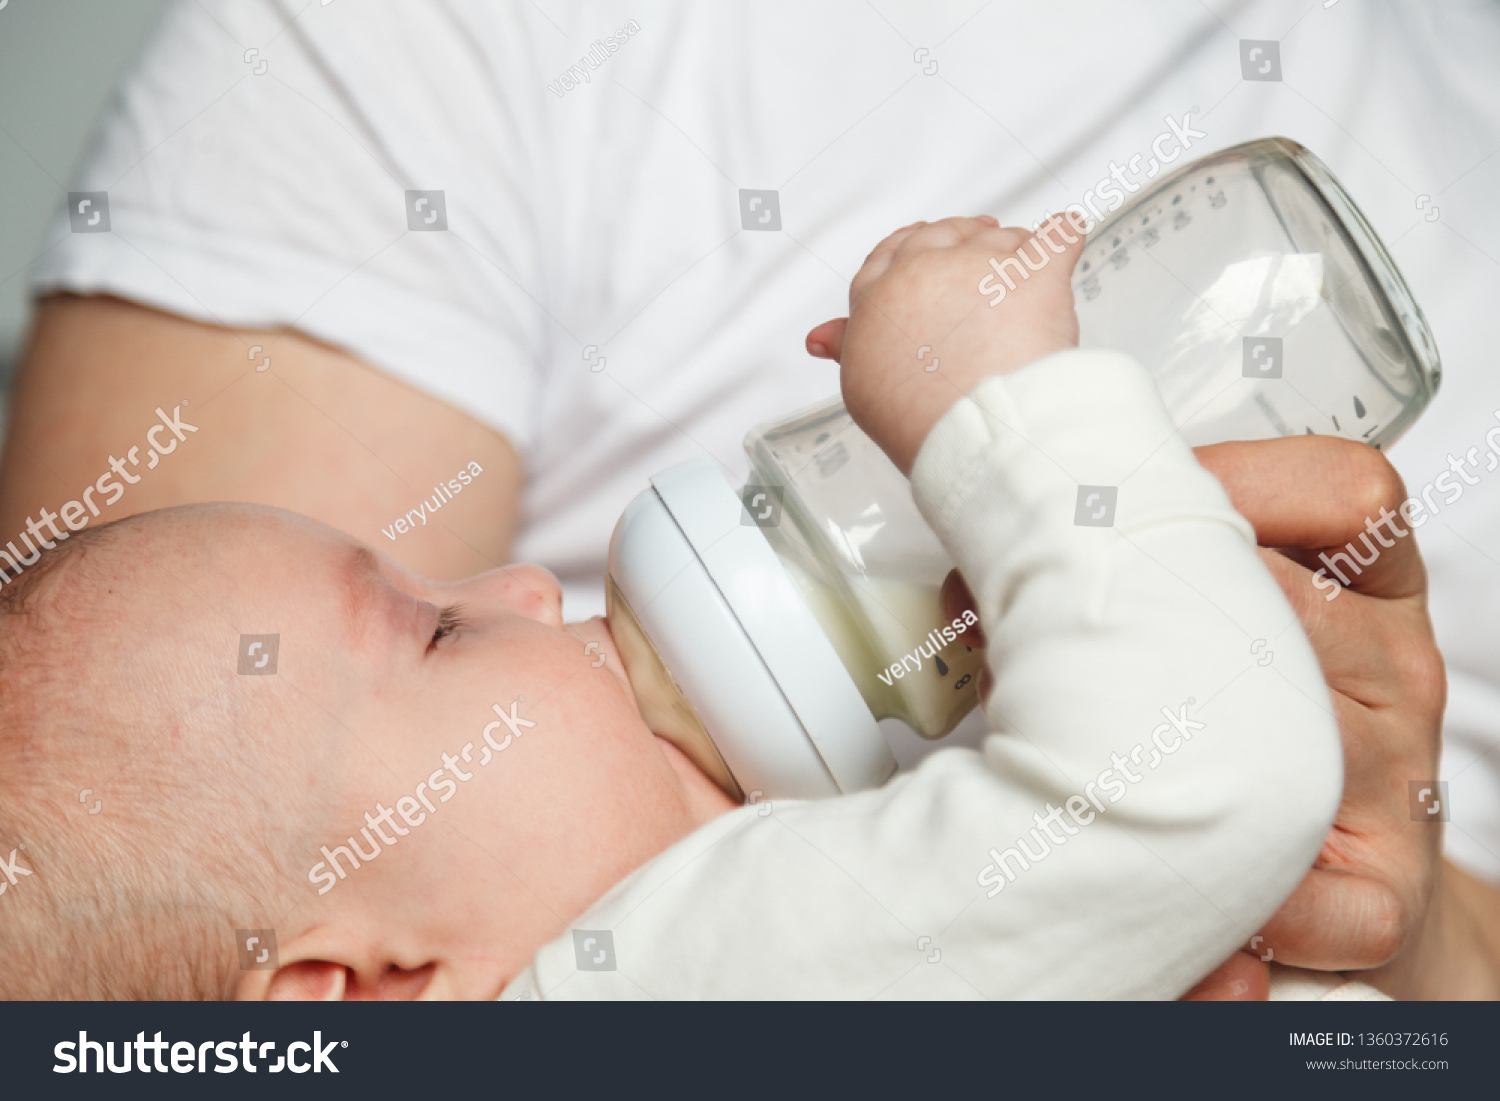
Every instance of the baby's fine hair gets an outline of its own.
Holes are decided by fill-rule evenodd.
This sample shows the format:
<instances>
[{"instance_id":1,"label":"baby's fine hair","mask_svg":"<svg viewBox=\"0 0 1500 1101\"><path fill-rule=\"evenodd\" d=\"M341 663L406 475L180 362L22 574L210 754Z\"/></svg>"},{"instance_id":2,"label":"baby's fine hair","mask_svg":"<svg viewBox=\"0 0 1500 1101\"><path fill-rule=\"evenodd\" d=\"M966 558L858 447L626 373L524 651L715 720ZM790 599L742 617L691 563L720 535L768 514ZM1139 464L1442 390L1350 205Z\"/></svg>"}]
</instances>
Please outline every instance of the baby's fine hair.
<instances>
[{"instance_id":1,"label":"baby's fine hair","mask_svg":"<svg viewBox=\"0 0 1500 1101\"><path fill-rule=\"evenodd\" d=\"M133 576L152 568L149 543L171 535L170 523L138 517L73 534L0 589L0 863L0 999L212 999L231 995L238 968L234 929L270 926L294 908L292 869L280 869L258 825L271 809L243 797L236 782L248 766L246 742L233 736L241 715L230 690L198 702L162 729L148 717L146 682L131 692L97 673L130 638L122 591Z\"/></svg>"}]
</instances>

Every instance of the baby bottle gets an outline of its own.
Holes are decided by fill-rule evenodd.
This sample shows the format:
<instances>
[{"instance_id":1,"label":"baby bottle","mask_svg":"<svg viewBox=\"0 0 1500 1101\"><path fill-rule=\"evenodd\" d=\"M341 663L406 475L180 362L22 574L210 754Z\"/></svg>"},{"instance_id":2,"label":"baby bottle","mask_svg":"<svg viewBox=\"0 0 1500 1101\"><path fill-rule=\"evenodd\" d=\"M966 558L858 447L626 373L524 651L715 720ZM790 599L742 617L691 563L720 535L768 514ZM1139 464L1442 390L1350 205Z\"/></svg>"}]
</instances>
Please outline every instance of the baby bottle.
<instances>
[{"instance_id":1,"label":"baby bottle","mask_svg":"<svg viewBox=\"0 0 1500 1101\"><path fill-rule=\"evenodd\" d=\"M623 514L612 539L606 588L611 625L647 725L680 748L729 793L750 800L827 795L878 786L896 767L876 721L896 717L926 738L941 738L974 707L984 655L975 644L973 617L944 615L939 588L953 564L916 509L905 479L835 399L748 434L749 481L738 494L709 459L693 460L658 474ZM1083 345L1130 352L1153 373L1173 420L1191 445L1309 433L1341 435L1384 448L1409 427L1437 390L1440 360L1424 318L1382 243L1327 168L1299 144L1277 137L1240 145L1190 164L1148 186L1091 231L1072 279ZM975 293L999 300L1030 276L1011 265L980 278Z\"/></svg>"},{"instance_id":2,"label":"baby bottle","mask_svg":"<svg viewBox=\"0 0 1500 1101\"><path fill-rule=\"evenodd\" d=\"M1323 163L1299 143L1272 137L1236 146L1187 165L1142 191L1091 232L1072 279L1082 346L1126 350L1151 370L1173 419L1190 445L1301 434L1337 434L1384 448L1404 432L1430 401L1439 383L1441 363L1427 323L1392 259L1357 206Z\"/></svg>"},{"instance_id":3,"label":"baby bottle","mask_svg":"<svg viewBox=\"0 0 1500 1101\"><path fill-rule=\"evenodd\" d=\"M977 703L977 679L985 658L972 632L978 619L943 615L939 590L953 563L916 508L908 483L880 448L854 424L841 403L833 401L750 432L745 442L750 461L750 486L744 498L752 518L763 515L770 499L755 509L755 495L781 488L781 515L767 516L761 531L813 613L875 718L900 718L922 737L937 739L950 732Z\"/></svg>"}]
</instances>

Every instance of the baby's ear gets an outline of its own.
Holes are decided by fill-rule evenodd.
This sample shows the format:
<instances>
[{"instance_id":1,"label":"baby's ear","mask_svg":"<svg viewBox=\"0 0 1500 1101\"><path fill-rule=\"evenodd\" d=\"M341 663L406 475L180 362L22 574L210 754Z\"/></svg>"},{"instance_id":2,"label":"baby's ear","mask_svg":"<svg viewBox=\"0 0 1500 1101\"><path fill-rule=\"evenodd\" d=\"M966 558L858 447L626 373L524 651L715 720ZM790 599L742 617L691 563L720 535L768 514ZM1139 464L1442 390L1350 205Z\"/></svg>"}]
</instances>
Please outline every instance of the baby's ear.
<instances>
[{"instance_id":1,"label":"baby's ear","mask_svg":"<svg viewBox=\"0 0 1500 1101\"><path fill-rule=\"evenodd\" d=\"M364 981L348 966L321 959L306 959L284 965L272 971L246 971L237 986L235 994L237 1000L301 1000L310 1001L415 1000L424 996L452 997L443 984L433 985L439 968L433 963L409 970L389 965Z\"/></svg>"},{"instance_id":2,"label":"baby's ear","mask_svg":"<svg viewBox=\"0 0 1500 1101\"><path fill-rule=\"evenodd\" d=\"M347 967L325 960L300 960L277 968L273 971L245 971L235 989L236 1000L286 1000L337 1001L344 1000L348 975Z\"/></svg>"}]
</instances>

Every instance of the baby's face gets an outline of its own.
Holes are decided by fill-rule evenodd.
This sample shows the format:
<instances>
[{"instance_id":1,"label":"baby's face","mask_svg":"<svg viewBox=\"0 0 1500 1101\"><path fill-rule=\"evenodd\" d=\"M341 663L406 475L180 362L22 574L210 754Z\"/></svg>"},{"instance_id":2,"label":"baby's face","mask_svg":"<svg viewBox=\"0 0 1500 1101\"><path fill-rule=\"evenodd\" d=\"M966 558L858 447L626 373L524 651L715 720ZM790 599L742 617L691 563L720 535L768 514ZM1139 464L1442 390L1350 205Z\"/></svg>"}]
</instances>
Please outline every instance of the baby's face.
<instances>
[{"instance_id":1,"label":"baby's face","mask_svg":"<svg viewBox=\"0 0 1500 1101\"><path fill-rule=\"evenodd\" d=\"M277 925L280 964L318 958L347 966L352 984L374 991L393 966L434 996L489 996L621 877L733 804L679 754L643 725L604 620L564 626L557 581L539 567L512 566L446 585L423 580L344 535L293 514L246 506L210 506L176 510L141 521L155 569L135 569L118 587L141 636L182 638L206 668L177 685L184 708L213 681L231 694L237 737L249 743L265 771L243 783L298 785L313 819L286 831L289 863L299 869L295 913L259 917ZM274 676L255 671L269 646L250 654L245 635L276 635ZM379 858L330 862L321 849L351 848L350 837L364 853L379 845Z\"/></svg>"}]
</instances>

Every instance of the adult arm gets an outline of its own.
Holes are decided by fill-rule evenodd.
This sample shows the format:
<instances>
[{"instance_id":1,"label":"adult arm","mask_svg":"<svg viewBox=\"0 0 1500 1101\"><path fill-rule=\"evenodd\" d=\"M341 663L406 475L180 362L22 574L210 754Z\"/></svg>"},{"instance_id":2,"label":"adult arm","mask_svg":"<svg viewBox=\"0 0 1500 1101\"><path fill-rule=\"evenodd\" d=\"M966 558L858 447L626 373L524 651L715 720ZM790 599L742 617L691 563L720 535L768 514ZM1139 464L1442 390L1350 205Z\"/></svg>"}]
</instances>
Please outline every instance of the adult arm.
<instances>
[{"instance_id":1,"label":"adult arm","mask_svg":"<svg viewBox=\"0 0 1500 1101\"><path fill-rule=\"evenodd\" d=\"M41 301L30 343L14 383L0 477L0 544L24 530L28 519L82 497L118 460L137 483L116 475L125 492L110 506L101 490L89 494L100 515L83 514L93 526L157 508L209 501L239 501L289 508L354 535L410 568L434 579L454 579L505 563L516 526L523 467L506 438L467 415L366 365L354 356L294 332L233 332L109 297L56 295ZM482 469L439 513L410 520L404 533L393 524L472 462ZM146 434L159 419L158 408L196 427L150 470ZM171 433L157 432L161 442L174 442ZM136 466L126 461L134 446Z\"/></svg>"}]
</instances>

